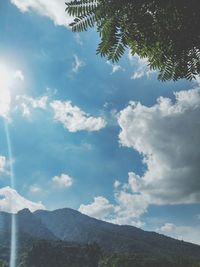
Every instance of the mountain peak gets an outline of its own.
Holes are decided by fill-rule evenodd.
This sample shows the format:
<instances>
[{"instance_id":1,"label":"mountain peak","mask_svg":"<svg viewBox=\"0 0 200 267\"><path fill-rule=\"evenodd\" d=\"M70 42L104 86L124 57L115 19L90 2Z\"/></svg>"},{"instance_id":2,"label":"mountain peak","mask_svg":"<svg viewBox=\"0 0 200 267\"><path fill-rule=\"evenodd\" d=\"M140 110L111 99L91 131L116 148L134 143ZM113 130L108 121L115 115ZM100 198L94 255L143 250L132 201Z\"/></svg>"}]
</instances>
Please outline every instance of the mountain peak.
<instances>
[{"instance_id":1,"label":"mountain peak","mask_svg":"<svg viewBox=\"0 0 200 267\"><path fill-rule=\"evenodd\" d=\"M32 212L36 211L36 210L40 209L44 210L45 208L42 203L36 203L29 200L20 195L16 190L8 186L7 186L3 188L0 188L0 211L2 211L10 213L16 213L19 211L24 209L28 209Z\"/></svg>"}]
</instances>

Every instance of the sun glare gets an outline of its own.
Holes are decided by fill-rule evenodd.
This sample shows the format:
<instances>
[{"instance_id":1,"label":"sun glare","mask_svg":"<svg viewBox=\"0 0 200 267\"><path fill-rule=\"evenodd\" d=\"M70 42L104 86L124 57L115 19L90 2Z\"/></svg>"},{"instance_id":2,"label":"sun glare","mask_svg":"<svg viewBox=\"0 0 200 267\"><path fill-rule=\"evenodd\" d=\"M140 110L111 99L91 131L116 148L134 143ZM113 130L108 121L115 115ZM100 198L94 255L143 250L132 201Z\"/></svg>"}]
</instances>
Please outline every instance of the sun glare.
<instances>
[{"instance_id":1,"label":"sun glare","mask_svg":"<svg viewBox=\"0 0 200 267\"><path fill-rule=\"evenodd\" d=\"M12 97L15 94L18 87L17 84L20 81L24 81L24 77L22 71L20 70L16 70L8 65L9 64L0 63L0 109L0 116L7 117L10 110L10 108Z\"/></svg>"},{"instance_id":2,"label":"sun glare","mask_svg":"<svg viewBox=\"0 0 200 267\"><path fill-rule=\"evenodd\" d=\"M13 80L13 75L12 70L9 69L6 65L0 64L0 90L9 90L10 86L11 87Z\"/></svg>"}]
</instances>

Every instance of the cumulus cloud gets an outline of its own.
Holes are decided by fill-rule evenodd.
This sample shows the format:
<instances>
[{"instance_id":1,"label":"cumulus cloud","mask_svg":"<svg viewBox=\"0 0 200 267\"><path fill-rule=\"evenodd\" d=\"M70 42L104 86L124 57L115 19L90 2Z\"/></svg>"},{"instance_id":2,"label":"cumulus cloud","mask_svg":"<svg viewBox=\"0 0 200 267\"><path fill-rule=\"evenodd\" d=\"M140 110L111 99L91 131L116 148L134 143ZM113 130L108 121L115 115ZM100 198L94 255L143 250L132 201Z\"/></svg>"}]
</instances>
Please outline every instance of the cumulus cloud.
<instances>
[{"instance_id":1,"label":"cumulus cloud","mask_svg":"<svg viewBox=\"0 0 200 267\"><path fill-rule=\"evenodd\" d=\"M74 57L74 61L72 65L72 72L74 73L78 73L81 68L85 66L85 62L82 60L75 54Z\"/></svg>"},{"instance_id":2,"label":"cumulus cloud","mask_svg":"<svg viewBox=\"0 0 200 267\"><path fill-rule=\"evenodd\" d=\"M171 223L165 223L164 225L157 229L157 231L163 234L171 236L180 240L183 240L188 242L195 243L200 245L200 227L198 226L190 227L192 226L176 226L175 224Z\"/></svg>"},{"instance_id":3,"label":"cumulus cloud","mask_svg":"<svg viewBox=\"0 0 200 267\"><path fill-rule=\"evenodd\" d=\"M108 200L105 198L101 196L97 196L99 197L95 197L93 202L87 205L81 204L79 211L82 213L95 218L104 220L108 219L108 217L112 216L113 213L115 209L114 205L110 204Z\"/></svg>"},{"instance_id":4,"label":"cumulus cloud","mask_svg":"<svg viewBox=\"0 0 200 267\"><path fill-rule=\"evenodd\" d=\"M141 227L145 224L139 220L140 215L141 215L147 211L148 203L147 199L143 195L137 194L132 194L128 185L125 186L117 181L114 184L114 204L110 203L105 197L101 196L95 197L92 203L88 204L81 204L79 211L92 217L106 221L112 223L122 225L126 224L127 225L131 225Z\"/></svg>"},{"instance_id":5,"label":"cumulus cloud","mask_svg":"<svg viewBox=\"0 0 200 267\"><path fill-rule=\"evenodd\" d=\"M60 101L54 101L50 104L54 111L54 116L55 120L61 122L67 130L71 132L75 132L83 130L90 131L97 131L105 127L106 123L104 119L100 117L93 117L83 111L78 107L77 106L73 106L71 102L69 101L64 102Z\"/></svg>"},{"instance_id":6,"label":"cumulus cloud","mask_svg":"<svg viewBox=\"0 0 200 267\"><path fill-rule=\"evenodd\" d=\"M120 224L124 224L141 225L140 217L148 210L149 205L156 205L196 203L200 201L200 185L199 181L200 165L200 152L198 148L200 147L200 125L199 121L200 113L200 89L193 89L176 93L174 102L167 98L159 98L156 104L149 107L136 102L132 102L118 114L118 122L121 128L119 138L121 145L132 148L141 154L143 158L143 162L146 167L143 175L138 175L133 172L128 172L128 179L127 183L121 183L117 180L114 184L114 208L109 216L100 214L100 217L106 220ZM97 216L92 213L93 204L96 208L96 200L92 204L84 206L84 213ZM165 231L172 231L174 226L170 224L167 224L160 230ZM102 206L106 205L101 201Z\"/></svg>"},{"instance_id":7,"label":"cumulus cloud","mask_svg":"<svg viewBox=\"0 0 200 267\"><path fill-rule=\"evenodd\" d=\"M149 77L151 75L156 71L150 69L148 65L149 63L147 58L143 58L139 57L136 53L134 56L130 53L132 52L130 50L128 56L129 61L135 68L135 70L131 77L131 79L139 79L145 76Z\"/></svg>"},{"instance_id":8,"label":"cumulus cloud","mask_svg":"<svg viewBox=\"0 0 200 267\"><path fill-rule=\"evenodd\" d=\"M62 174L59 176L54 176L52 179L53 183L57 186L61 188L67 188L72 186L73 182L73 178L66 174Z\"/></svg>"},{"instance_id":9,"label":"cumulus cloud","mask_svg":"<svg viewBox=\"0 0 200 267\"><path fill-rule=\"evenodd\" d=\"M60 0L54 1L56 0L11 0L12 5L13 4L22 12L34 11L43 16L45 16L49 18L53 21L55 25L64 26L68 26L71 21L72 23L72 17L71 17L65 12L65 8L66 8L65 2L70 2L68 1Z\"/></svg>"},{"instance_id":10,"label":"cumulus cloud","mask_svg":"<svg viewBox=\"0 0 200 267\"><path fill-rule=\"evenodd\" d=\"M119 113L118 122L121 128L119 136L121 145L132 148L139 152L143 157L143 161L147 168L146 172L141 177L133 173L131 178L128 180L133 193L139 193L146 197L151 204L169 204L194 203L200 201L200 188L199 177L200 167L199 163L200 159L200 152L198 148L200 145L200 125L199 121L200 111L200 93L199 89L192 89L192 90L175 93L175 104L168 98L159 98L156 104L150 107L145 106L140 103L132 102L123 110Z\"/></svg>"},{"instance_id":11,"label":"cumulus cloud","mask_svg":"<svg viewBox=\"0 0 200 267\"><path fill-rule=\"evenodd\" d=\"M5 187L0 189L0 211L2 211L12 213L16 213L21 210L27 208L32 212L33 212L40 209L45 209L44 205L41 202L37 203L30 201L26 199L17 193L17 191L9 187Z\"/></svg>"}]
</instances>

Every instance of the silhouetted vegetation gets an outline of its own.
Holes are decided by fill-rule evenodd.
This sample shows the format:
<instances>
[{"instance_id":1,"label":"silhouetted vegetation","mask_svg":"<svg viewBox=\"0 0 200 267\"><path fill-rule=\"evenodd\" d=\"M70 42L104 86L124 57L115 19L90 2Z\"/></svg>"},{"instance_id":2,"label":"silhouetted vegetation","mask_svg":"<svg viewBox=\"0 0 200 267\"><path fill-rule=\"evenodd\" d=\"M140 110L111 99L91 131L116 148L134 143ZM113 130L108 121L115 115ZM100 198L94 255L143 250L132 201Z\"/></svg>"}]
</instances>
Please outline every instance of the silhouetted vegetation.
<instances>
[{"instance_id":1,"label":"silhouetted vegetation","mask_svg":"<svg viewBox=\"0 0 200 267\"><path fill-rule=\"evenodd\" d=\"M162 80L176 80L183 78L190 80L200 73L200 17L199 0L108 0L74 0L66 4L67 6L66 11L71 15L75 17L74 21L71 25L73 31L78 33L96 25L97 30L100 36L101 40L97 49L97 53L108 58L114 62L119 60L128 46L130 48L132 55L137 54L141 57L147 57L149 61L149 65L151 69L159 70L159 74L158 78Z\"/></svg>"},{"instance_id":2,"label":"silhouetted vegetation","mask_svg":"<svg viewBox=\"0 0 200 267\"><path fill-rule=\"evenodd\" d=\"M82 246L73 244L69 245L65 243L59 242L39 242L35 244L24 254L23 259L19 267L135 267L157 267L155 266L164 267L200 267L200 262L196 262L194 259L170 257L151 257L146 255L112 254L107 254L102 251L98 245L94 244Z\"/></svg>"}]
</instances>

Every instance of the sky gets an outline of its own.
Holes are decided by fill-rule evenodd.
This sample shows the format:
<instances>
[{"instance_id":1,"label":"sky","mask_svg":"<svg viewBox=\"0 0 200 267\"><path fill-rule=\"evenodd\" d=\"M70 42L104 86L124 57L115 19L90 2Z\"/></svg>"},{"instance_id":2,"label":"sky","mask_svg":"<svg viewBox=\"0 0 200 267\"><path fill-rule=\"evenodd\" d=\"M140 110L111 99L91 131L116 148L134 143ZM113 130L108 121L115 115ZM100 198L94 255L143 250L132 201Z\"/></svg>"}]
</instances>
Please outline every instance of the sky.
<instances>
[{"instance_id":1,"label":"sky","mask_svg":"<svg viewBox=\"0 0 200 267\"><path fill-rule=\"evenodd\" d=\"M75 209L87 215L113 223L133 225L146 230L154 231L183 240L200 244L200 149L200 78L195 81L161 82L157 80L157 72L149 70L147 60L131 54L129 49L118 63L114 64L95 54L99 36L94 29L78 34L72 33L68 26L72 19L65 12L65 4L63 0L1 0L0 7L0 211L15 212L27 207L32 211L39 209L52 210L67 207ZM13 157L9 157L6 133L8 127ZM15 186L11 181L10 165L14 166ZM10 206L11 196L16 201Z\"/></svg>"}]
</instances>

